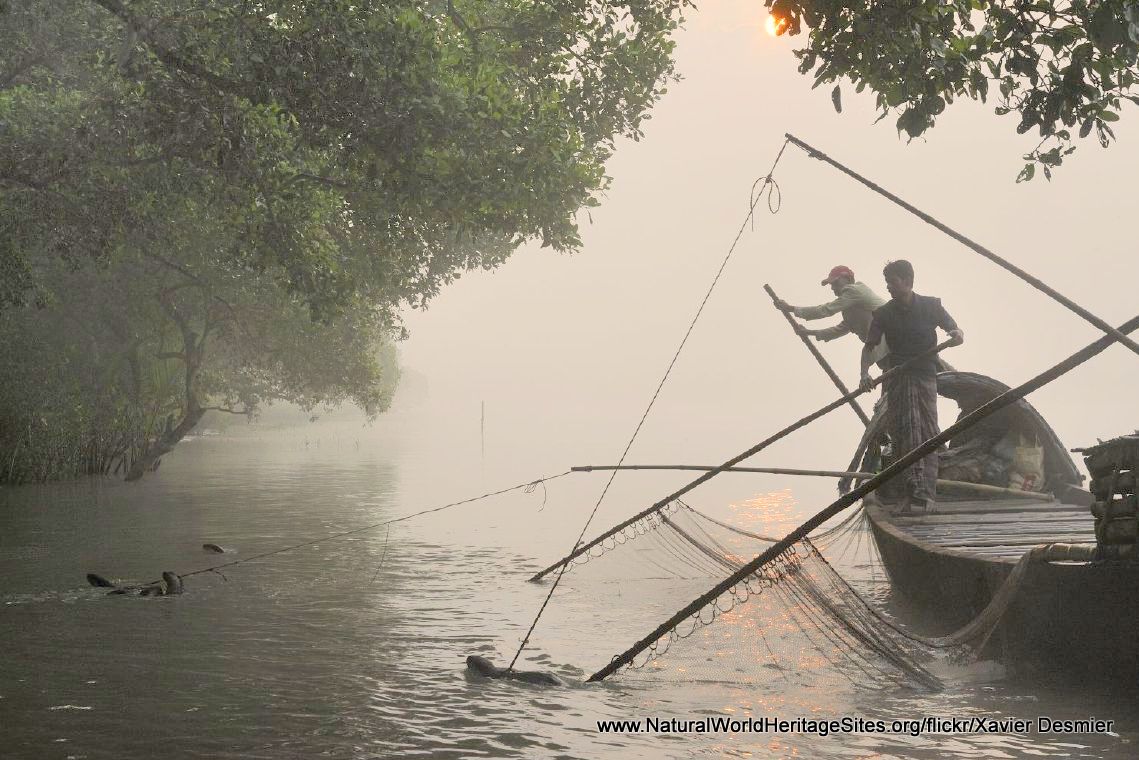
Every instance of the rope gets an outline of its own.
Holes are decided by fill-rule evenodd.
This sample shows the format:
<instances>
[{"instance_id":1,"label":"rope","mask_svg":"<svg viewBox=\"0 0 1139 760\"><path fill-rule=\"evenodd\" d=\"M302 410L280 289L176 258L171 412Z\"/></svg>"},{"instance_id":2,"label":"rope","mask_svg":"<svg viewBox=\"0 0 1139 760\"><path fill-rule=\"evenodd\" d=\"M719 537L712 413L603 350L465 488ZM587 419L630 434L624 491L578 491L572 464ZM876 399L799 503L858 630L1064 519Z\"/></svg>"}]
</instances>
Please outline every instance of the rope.
<instances>
[{"instance_id":1,"label":"rope","mask_svg":"<svg viewBox=\"0 0 1139 760\"><path fill-rule=\"evenodd\" d=\"M326 536L313 540L285 547L253 556L185 573L180 573L178 577L185 578L207 573L215 573L222 569L280 554L324 542L338 539L426 515L521 489L533 489L536 485L555 480L573 473L568 470L560 474L521 483L507 488L454 502L401 517Z\"/></svg>"},{"instance_id":2,"label":"rope","mask_svg":"<svg viewBox=\"0 0 1139 760\"><path fill-rule=\"evenodd\" d=\"M753 223L755 207L768 186L776 187L772 176L788 144L786 139L766 176L753 183L748 212L720 265L698 308L625 448L618 461L618 467L622 464L637 437L701 315L749 223ZM528 642L568 566L574 553L581 544L585 534L588 529L618 472L614 469L566 559L561 562L558 572L545 598L514 656L507 667L507 672L511 671ZM769 210L776 214L781 204L781 193L779 203L773 208L769 197ZM757 193L754 187L763 182Z\"/></svg>"}]
</instances>

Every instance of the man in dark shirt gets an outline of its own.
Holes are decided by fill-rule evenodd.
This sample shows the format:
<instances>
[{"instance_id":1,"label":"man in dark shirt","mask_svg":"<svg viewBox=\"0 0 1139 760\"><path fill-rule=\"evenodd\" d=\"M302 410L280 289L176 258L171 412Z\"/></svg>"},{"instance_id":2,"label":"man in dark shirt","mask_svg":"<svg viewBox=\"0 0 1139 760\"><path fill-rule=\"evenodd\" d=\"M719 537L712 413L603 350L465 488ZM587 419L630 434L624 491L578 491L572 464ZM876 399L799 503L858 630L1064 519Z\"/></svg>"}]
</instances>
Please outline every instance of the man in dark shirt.
<instances>
[{"instance_id":1,"label":"man in dark shirt","mask_svg":"<svg viewBox=\"0 0 1139 760\"><path fill-rule=\"evenodd\" d=\"M940 327L959 343L964 341L964 334L937 298L919 295L913 292L914 272L909 261L899 260L888 263L883 271L891 300L874 312L863 350L861 364L861 387L867 390L872 381L868 373L874 356L873 350L884 337L890 348L886 366L894 369L937 345L936 327ZM937 391L936 376L939 364L936 356L929 356L890 376L884 384L887 424L897 457L904 455L939 433L937 417ZM938 453L934 451L908 467L905 473L905 495L899 511L905 514L914 505L929 508L936 492Z\"/></svg>"}]
</instances>

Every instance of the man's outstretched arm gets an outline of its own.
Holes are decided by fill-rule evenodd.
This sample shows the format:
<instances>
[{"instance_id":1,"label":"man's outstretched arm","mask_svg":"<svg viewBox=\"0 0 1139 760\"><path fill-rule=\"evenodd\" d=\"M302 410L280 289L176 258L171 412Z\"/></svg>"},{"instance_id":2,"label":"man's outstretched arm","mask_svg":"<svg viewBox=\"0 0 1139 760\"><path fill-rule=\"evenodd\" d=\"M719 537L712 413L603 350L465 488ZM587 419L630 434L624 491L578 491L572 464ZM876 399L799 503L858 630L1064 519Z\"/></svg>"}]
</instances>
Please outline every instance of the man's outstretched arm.
<instances>
[{"instance_id":1,"label":"man's outstretched arm","mask_svg":"<svg viewBox=\"0 0 1139 760\"><path fill-rule=\"evenodd\" d=\"M869 374L870 367L874 362L873 356L874 350L883 339L883 331L876 316L872 319L860 358L860 379L859 388L865 391L870 390L873 381Z\"/></svg>"},{"instance_id":2,"label":"man's outstretched arm","mask_svg":"<svg viewBox=\"0 0 1139 760\"><path fill-rule=\"evenodd\" d=\"M830 341L848 334L852 331L851 327L845 322L840 322L839 324L829 327L809 332L815 336L819 341Z\"/></svg>"}]
</instances>

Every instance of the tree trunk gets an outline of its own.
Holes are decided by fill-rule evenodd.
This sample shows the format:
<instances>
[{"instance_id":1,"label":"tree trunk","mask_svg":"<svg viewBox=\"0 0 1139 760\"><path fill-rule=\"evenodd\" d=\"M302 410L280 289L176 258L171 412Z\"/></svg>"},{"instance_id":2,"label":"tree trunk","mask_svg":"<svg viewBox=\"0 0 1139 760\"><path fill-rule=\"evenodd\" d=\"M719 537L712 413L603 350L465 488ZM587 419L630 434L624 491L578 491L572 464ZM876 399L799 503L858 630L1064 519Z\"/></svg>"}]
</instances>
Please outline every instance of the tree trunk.
<instances>
[{"instance_id":1,"label":"tree trunk","mask_svg":"<svg viewBox=\"0 0 1139 760\"><path fill-rule=\"evenodd\" d=\"M137 458L133 460L125 478L129 482L139 480L163 456L173 450L176 444L194 429L206 411L194 403L193 408L188 409L186 414L178 425L166 431L156 439L154 443L146 446L143 452Z\"/></svg>"},{"instance_id":2,"label":"tree trunk","mask_svg":"<svg viewBox=\"0 0 1139 760\"><path fill-rule=\"evenodd\" d=\"M142 450L132 461L125 477L126 482L138 481L149 470L153 469L157 461L172 450L198 423L206 411L200 403L196 385L197 376L202 362L205 342L210 329L208 317L201 337L191 327L189 321L178 309L170 299L170 291L162 291L159 296L159 302L181 331L183 339L183 352L181 357L185 366L184 386L185 392L185 410L181 421L175 426L170 426L169 417L165 431L151 442L149 432L144 437Z\"/></svg>"}]
</instances>

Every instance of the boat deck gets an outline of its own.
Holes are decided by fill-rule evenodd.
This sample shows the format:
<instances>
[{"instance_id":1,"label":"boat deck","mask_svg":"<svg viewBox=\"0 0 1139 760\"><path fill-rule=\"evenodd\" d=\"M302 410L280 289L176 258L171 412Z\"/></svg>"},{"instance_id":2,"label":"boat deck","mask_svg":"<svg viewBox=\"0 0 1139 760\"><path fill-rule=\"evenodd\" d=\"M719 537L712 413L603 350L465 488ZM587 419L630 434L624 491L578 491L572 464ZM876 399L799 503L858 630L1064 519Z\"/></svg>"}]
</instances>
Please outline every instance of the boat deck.
<instances>
[{"instance_id":1,"label":"boat deck","mask_svg":"<svg viewBox=\"0 0 1139 760\"><path fill-rule=\"evenodd\" d=\"M884 518L890 523L924 543L989 559L1015 561L1034 546L1050 543L1095 543L1093 518L1087 507L1026 499L1008 499L967 501L938 501L935 514L923 514L920 510L911 515Z\"/></svg>"}]
</instances>

